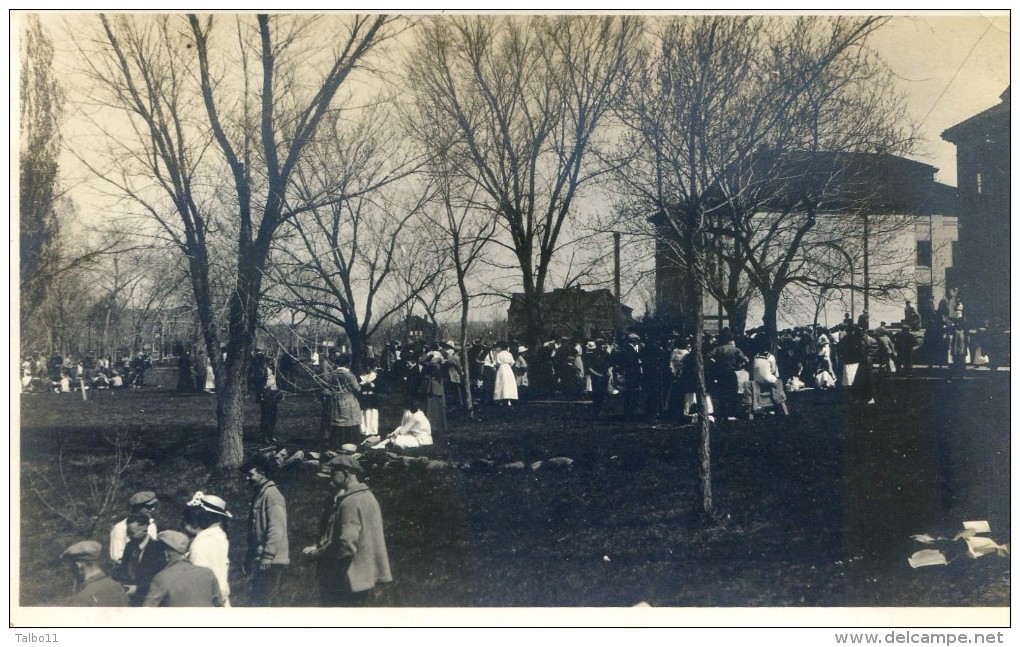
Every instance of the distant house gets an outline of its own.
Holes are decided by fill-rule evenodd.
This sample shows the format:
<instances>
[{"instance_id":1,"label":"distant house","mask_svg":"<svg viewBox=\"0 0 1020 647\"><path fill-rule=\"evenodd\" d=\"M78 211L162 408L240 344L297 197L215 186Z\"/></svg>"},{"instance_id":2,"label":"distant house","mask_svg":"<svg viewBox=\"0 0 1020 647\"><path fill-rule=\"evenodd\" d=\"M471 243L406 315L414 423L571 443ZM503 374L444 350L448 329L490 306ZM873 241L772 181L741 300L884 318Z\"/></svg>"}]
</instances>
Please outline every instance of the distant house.
<instances>
[{"instance_id":1,"label":"distant house","mask_svg":"<svg viewBox=\"0 0 1020 647\"><path fill-rule=\"evenodd\" d=\"M426 318L413 314L409 314L404 321L406 336L408 341L431 341L430 337L434 337L432 324Z\"/></svg>"},{"instance_id":2,"label":"distant house","mask_svg":"<svg viewBox=\"0 0 1020 647\"><path fill-rule=\"evenodd\" d=\"M951 274L952 283L961 289L965 317L973 323L986 319L996 319L1008 323L1010 315L1010 92L1008 87L1000 96L1000 103L949 128L942 133L942 138L957 146L957 181L961 202L959 242L959 261Z\"/></svg>"},{"instance_id":3,"label":"distant house","mask_svg":"<svg viewBox=\"0 0 1020 647\"><path fill-rule=\"evenodd\" d=\"M900 321L903 311L903 299L910 299L922 310L945 290L947 277L952 275L957 234L957 201L955 188L935 181L936 168L927 164L888 154L821 153L790 160L785 183L776 193L780 202L793 194L807 192L825 196L818 205L819 219L814 235L822 241L841 218L867 216L875 231L883 229L882 222L900 224L884 228L895 233L880 241L873 234L868 238L872 248L872 275L876 274L874 248L882 243L886 259L892 257L899 266L890 268L887 259L882 271L888 275L895 272L906 278L907 288L895 297L881 298L870 296L869 313L872 321ZM681 296L684 269L671 260L667 245L660 241L656 254L656 312L676 316L682 313ZM858 241L848 241L843 247L849 250L858 314L863 310L864 261L861 241L865 238L863 228ZM706 329L725 325L720 308L714 300L706 298ZM781 312L780 327L810 323L812 317L805 313L791 313L784 319ZM834 303L822 309L831 325L842 319L843 303ZM787 291L792 300L810 301L807 290L794 285ZM748 315L749 326L758 325L761 307L752 305ZM779 203L762 211L763 219L773 207L778 211Z\"/></svg>"},{"instance_id":4,"label":"distant house","mask_svg":"<svg viewBox=\"0 0 1020 647\"><path fill-rule=\"evenodd\" d=\"M557 336L581 336L585 338L593 338L600 334L615 331L622 331L636 323L632 316L633 309L622 304L617 311L617 300L609 289L586 291L578 287L557 289L544 295L542 301L543 323L547 333ZM511 297L508 313L508 329L511 337L522 337L525 327L523 293L515 293Z\"/></svg>"}]
</instances>

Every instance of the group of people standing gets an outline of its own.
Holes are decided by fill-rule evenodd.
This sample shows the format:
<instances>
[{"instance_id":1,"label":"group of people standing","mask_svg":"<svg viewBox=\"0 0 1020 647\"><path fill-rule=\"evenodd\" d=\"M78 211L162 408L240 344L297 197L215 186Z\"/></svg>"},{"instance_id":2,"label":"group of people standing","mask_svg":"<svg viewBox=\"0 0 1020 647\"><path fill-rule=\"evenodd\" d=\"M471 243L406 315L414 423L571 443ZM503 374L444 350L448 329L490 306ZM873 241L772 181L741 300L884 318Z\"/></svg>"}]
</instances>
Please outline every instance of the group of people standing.
<instances>
[{"instance_id":1,"label":"group of people standing","mask_svg":"<svg viewBox=\"0 0 1020 647\"><path fill-rule=\"evenodd\" d=\"M216 379L214 367L205 352L201 350L193 357L188 349L183 349L178 359L178 373L177 390L187 392L191 391L210 394L215 393L216 385Z\"/></svg>"},{"instance_id":2,"label":"group of people standing","mask_svg":"<svg viewBox=\"0 0 1020 647\"><path fill-rule=\"evenodd\" d=\"M128 515L112 527L109 537L109 575L102 567L102 544L95 540L75 542L60 556L73 567L76 579L75 592L63 602L63 606L231 607L229 541L224 525L235 520L223 498L197 491L184 507L183 530L159 529L155 513L159 500L154 492L146 491L131 495ZM368 603L377 584L392 582L379 504L369 487L360 481L362 469L356 457L341 454L326 463L334 491L327 500L320 521L316 543L304 548L301 553L316 561L320 606L360 606ZM271 477L276 466L263 454L254 454L239 468L253 492L248 511L247 548L241 569L250 584L248 599L250 606L274 606L287 570L291 562L286 499Z\"/></svg>"}]
</instances>

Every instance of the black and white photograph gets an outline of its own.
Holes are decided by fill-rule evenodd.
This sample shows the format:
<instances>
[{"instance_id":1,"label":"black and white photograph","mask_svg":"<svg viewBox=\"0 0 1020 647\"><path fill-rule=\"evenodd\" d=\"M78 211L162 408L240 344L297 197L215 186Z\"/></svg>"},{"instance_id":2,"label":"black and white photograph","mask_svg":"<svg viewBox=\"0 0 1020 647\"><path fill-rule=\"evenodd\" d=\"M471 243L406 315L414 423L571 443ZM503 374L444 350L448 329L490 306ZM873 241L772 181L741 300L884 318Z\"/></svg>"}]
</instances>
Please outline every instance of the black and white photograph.
<instances>
[{"instance_id":1,"label":"black and white photograph","mask_svg":"<svg viewBox=\"0 0 1020 647\"><path fill-rule=\"evenodd\" d=\"M1011 605L1010 12L986 11L417 11L352 13L332 10L10 11L11 203L21 217L11 228L10 628L173 626L260 627L821 627L812 643L935 642L951 626L957 643L1001 642Z\"/></svg>"}]
</instances>

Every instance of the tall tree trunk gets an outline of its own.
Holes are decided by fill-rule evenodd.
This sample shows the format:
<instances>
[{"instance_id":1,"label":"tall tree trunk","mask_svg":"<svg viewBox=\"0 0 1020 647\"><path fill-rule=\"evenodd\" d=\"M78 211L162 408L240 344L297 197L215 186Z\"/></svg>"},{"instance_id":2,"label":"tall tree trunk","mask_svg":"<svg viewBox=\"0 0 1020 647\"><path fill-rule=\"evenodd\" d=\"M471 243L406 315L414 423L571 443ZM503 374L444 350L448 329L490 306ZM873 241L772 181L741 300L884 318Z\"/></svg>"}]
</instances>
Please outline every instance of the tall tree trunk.
<instances>
[{"instance_id":1,"label":"tall tree trunk","mask_svg":"<svg viewBox=\"0 0 1020 647\"><path fill-rule=\"evenodd\" d=\"M780 292L776 291L768 294L763 294L764 310L762 321L771 346L771 351L775 356L777 347L778 317L779 302Z\"/></svg>"},{"instance_id":2,"label":"tall tree trunk","mask_svg":"<svg viewBox=\"0 0 1020 647\"><path fill-rule=\"evenodd\" d=\"M222 368L216 372L218 398L217 403L217 419L219 430L219 467L230 468L239 466L243 460L243 416L247 382L248 358L251 348L242 349L242 345L228 344L227 361L222 363Z\"/></svg>"},{"instance_id":3,"label":"tall tree trunk","mask_svg":"<svg viewBox=\"0 0 1020 647\"><path fill-rule=\"evenodd\" d=\"M102 335L102 356L110 355L110 341L109 332L112 306L108 303L106 309L104 320L104 323Z\"/></svg>"},{"instance_id":4,"label":"tall tree trunk","mask_svg":"<svg viewBox=\"0 0 1020 647\"><path fill-rule=\"evenodd\" d=\"M244 399L246 392L248 371L255 346L262 276L268 253L268 243L259 240L240 255L237 286L231 297L228 324L227 356L221 370L216 370L218 398L217 419L219 430L219 468L237 468L244 460L243 445Z\"/></svg>"},{"instance_id":5,"label":"tall tree trunk","mask_svg":"<svg viewBox=\"0 0 1020 647\"><path fill-rule=\"evenodd\" d=\"M351 357L351 370L358 376L364 364L365 350L365 341L360 329L355 320L349 327L345 324L344 329L346 333L350 347Z\"/></svg>"},{"instance_id":6,"label":"tall tree trunk","mask_svg":"<svg viewBox=\"0 0 1020 647\"><path fill-rule=\"evenodd\" d=\"M465 274L457 263L457 279L461 300L460 327L460 354L462 387L464 401L469 418L474 420L473 398L471 386L470 358L468 354L467 332L470 306L470 298L466 284Z\"/></svg>"},{"instance_id":7,"label":"tall tree trunk","mask_svg":"<svg viewBox=\"0 0 1020 647\"><path fill-rule=\"evenodd\" d=\"M724 301L723 306L727 314L728 325L734 336L742 335L746 328L749 304L745 299L739 301Z\"/></svg>"},{"instance_id":8,"label":"tall tree trunk","mask_svg":"<svg viewBox=\"0 0 1020 647\"><path fill-rule=\"evenodd\" d=\"M525 328L523 336L525 342L529 347L533 347L539 343L544 332L543 327L543 320L541 312L541 296L534 287L530 290L526 288L524 296L525 324Z\"/></svg>"},{"instance_id":9,"label":"tall tree trunk","mask_svg":"<svg viewBox=\"0 0 1020 647\"><path fill-rule=\"evenodd\" d=\"M189 271L196 307L199 326L205 346L207 356L213 367L217 380L222 369L220 342L218 338L217 327L213 311L212 298L208 275L209 264L206 251L199 246L195 246L195 253L188 253Z\"/></svg>"},{"instance_id":10,"label":"tall tree trunk","mask_svg":"<svg viewBox=\"0 0 1020 647\"><path fill-rule=\"evenodd\" d=\"M703 350L704 328L704 284L698 269L688 272L688 295L691 329L693 336L692 350L697 383L696 390L699 406L699 422L700 440L698 454L699 458L699 481L703 512L708 515L714 514L711 467L711 428L707 410L707 387L705 375L705 360ZM700 238L702 234L696 227L689 227L688 232L696 232L688 236L685 242L685 251L688 261L688 268L702 268L702 263L698 256L702 247Z\"/></svg>"}]
</instances>

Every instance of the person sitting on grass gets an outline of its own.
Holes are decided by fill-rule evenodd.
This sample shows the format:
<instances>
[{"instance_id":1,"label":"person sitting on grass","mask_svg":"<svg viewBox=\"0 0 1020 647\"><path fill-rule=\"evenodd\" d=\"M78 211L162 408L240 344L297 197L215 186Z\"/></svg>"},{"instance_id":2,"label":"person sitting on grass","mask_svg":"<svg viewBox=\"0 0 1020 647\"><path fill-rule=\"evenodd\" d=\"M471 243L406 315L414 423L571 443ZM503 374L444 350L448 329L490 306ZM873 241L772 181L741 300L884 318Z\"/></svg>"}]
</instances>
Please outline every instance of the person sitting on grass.
<instances>
[{"instance_id":1,"label":"person sitting on grass","mask_svg":"<svg viewBox=\"0 0 1020 647\"><path fill-rule=\"evenodd\" d=\"M372 446L373 449L381 449L389 447L404 449L410 449L433 445L433 440L430 422L421 407L421 399L415 399L410 408L404 412L400 426L390 434L382 441Z\"/></svg>"},{"instance_id":2,"label":"person sitting on grass","mask_svg":"<svg viewBox=\"0 0 1020 647\"><path fill-rule=\"evenodd\" d=\"M65 393L71 393L71 382L70 377L66 371L62 371L58 381L53 382L53 388L54 392Z\"/></svg>"},{"instance_id":3,"label":"person sitting on grass","mask_svg":"<svg viewBox=\"0 0 1020 647\"><path fill-rule=\"evenodd\" d=\"M786 394L780 377L778 367L775 357L769 350L769 339L763 335L759 346L760 350L755 356L752 363L752 374L751 379L756 389L763 393L769 393L773 403L781 409L784 415L790 414L786 405ZM751 413L757 408L756 394L752 394Z\"/></svg>"},{"instance_id":4,"label":"person sitting on grass","mask_svg":"<svg viewBox=\"0 0 1020 647\"><path fill-rule=\"evenodd\" d=\"M98 390L104 390L110 388L110 383L109 379L104 372L100 371L92 381L92 388Z\"/></svg>"}]
</instances>

